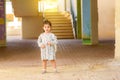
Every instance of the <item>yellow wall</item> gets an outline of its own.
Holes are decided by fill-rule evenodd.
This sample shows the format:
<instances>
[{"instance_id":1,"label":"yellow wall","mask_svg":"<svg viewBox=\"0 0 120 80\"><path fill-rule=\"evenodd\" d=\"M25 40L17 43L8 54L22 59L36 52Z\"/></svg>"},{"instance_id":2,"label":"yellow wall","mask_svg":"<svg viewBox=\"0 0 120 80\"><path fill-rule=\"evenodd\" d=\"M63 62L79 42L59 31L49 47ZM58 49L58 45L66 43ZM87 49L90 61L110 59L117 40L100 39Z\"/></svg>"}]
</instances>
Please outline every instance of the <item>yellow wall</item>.
<instances>
[{"instance_id":1,"label":"yellow wall","mask_svg":"<svg viewBox=\"0 0 120 80\"><path fill-rule=\"evenodd\" d=\"M116 1L115 5L116 3L115 8L115 58L120 60L120 0L116 0Z\"/></svg>"},{"instance_id":2,"label":"yellow wall","mask_svg":"<svg viewBox=\"0 0 120 80\"><path fill-rule=\"evenodd\" d=\"M98 0L98 10L99 14L98 12L99 16L99 24L98 22L99 30L99 39L114 39L115 37L115 26L114 28L115 24L114 26L115 22L115 18L114 20L115 16L115 0Z\"/></svg>"}]
</instances>

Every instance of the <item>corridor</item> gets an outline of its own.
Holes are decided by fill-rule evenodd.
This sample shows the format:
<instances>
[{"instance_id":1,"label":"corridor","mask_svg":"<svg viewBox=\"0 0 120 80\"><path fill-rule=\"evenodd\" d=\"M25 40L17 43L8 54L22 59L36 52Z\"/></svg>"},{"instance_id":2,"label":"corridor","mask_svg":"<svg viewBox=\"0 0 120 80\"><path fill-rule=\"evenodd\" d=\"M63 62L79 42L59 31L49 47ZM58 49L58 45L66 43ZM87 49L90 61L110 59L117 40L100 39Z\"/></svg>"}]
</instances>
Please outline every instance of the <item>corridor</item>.
<instances>
[{"instance_id":1,"label":"corridor","mask_svg":"<svg viewBox=\"0 0 120 80\"><path fill-rule=\"evenodd\" d=\"M40 57L40 53L39 48L36 41L38 40L34 39L31 40L27 39L21 39L18 37L8 37L7 47L5 48L0 48L0 79L3 80L47 80L120 80L120 77L117 75L120 74L120 66L119 61L113 59L114 57L114 40L100 40L99 42L100 44L99 45L89 46L83 46L81 42L81 40L63 39L58 40L57 62L58 69L58 73L54 73L52 70L51 64L48 62L48 73L44 74L41 74L41 69L42 69Z\"/></svg>"}]
</instances>

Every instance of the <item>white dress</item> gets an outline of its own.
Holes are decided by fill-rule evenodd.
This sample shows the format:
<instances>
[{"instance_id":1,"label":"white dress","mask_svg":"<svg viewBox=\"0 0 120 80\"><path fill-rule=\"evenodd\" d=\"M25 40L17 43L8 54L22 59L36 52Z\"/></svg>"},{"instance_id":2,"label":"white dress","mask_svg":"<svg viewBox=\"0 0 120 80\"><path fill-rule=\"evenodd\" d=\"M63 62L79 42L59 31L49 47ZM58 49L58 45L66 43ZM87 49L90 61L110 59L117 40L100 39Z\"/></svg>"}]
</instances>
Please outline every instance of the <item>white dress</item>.
<instances>
[{"instance_id":1,"label":"white dress","mask_svg":"<svg viewBox=\"0 0 120 80\"><path fill-rule=\"evenodd\" d=\"M38 44L38 45L40 48L43 43L45 46L45 48L41 48L40 51L41 49L41 59L44 60L55 60L56 58L55 54L56 52L56 48L57 40L56 36L52 33L44 33L40 34L40 36L38 38L38 42L37 40ZM47 42L51 42L53 44L51 45L47 45Z\"/></svg>"}]
</instances>

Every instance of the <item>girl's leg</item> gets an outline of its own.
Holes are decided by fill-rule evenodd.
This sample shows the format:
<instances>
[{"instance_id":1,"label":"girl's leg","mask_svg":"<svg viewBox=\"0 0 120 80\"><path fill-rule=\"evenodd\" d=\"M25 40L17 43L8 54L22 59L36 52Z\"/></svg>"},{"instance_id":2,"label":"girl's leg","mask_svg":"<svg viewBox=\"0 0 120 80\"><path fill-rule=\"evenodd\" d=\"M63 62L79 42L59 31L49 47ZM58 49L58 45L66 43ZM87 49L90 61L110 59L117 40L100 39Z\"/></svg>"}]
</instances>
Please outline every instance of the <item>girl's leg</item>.
<instances>
[{"instance_id":1,"label":"girl's leg","mask_svg":"<svg viewBox=\"0 0 120 80\"><path fill-rule=\"evenodd\" d=\"M56 61L55 60L51 60L51 62L55 72L57 72L56 63Z\"/></svg>"},{"instance_id":2,"label":"girl's leg","mask_svg":"<svg viewBox=\"0 0 120 80\"><path fill-rule=\"evenodd\" d=\"M47 65L47 60L42 60L43 70L42 74L43 73L47 72L46 71Z\"/></svg>"}]
</instances>

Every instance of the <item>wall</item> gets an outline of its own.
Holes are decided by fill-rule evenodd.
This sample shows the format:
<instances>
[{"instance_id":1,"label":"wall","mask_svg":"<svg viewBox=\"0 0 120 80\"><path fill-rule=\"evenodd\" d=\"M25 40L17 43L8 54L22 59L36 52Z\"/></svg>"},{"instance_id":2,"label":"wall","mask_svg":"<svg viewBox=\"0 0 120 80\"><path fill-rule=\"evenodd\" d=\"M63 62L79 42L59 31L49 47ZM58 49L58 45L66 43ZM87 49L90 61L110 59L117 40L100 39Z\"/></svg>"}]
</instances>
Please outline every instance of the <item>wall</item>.
<instances>
[{"instance_id":1,"label":"wall","mask_svg":"<svg viewBox=\"0 0 120 80\"><path fill-rule=\"evenodd\" d=\"M58 0L58 11L61 11L59 12L64 11L65 11L65 7L64 9L65 5L65 1L63 0Z\"/></svg>"},{"instance_id":2,"label":"wall","mask_svg":"<svg viewBox=\"0 0 120 80\"><path fill-rule=\"evenodd\" d=\"M115 18L114 20L115 16L115 0L98 0L98 5L99 19L99 24L98 22L99 30L98 28L99 32L99 39L108 39L106 40L110 39L113 39L114 41L115 35L115 24L114 26L115 22Z\"/></svg>"},{"instance_id":3,"label":"wall","mask_svg":"<svg viewBox=\"0 0 120 80\"><path fill-rule=\"evenodd\" d=\"M66 0L66 11L70 12L70 0Z\"/></svg>"},{"instance_id":4,"label":"wall","mask_svg":"<svg viewBox=\"0 0 120 80\"><path fill-rule=\"evenodd\" d=\"M120 60L120 0L116 0L116 1L115 5L116 3L115 8L115 58Z\"/></svg>"},{"instance_id":5,"label":"wall","mask_svg":"<svg viewBox=\"0 0 120 80\"><path fill-rule=\"evenodd\" d=\"M66 11L70 12L70 0L58 0L58 11L62 12L65 11L65 6L66 6ZM66 1L66 3L65 2ZM66 4L66 5L65 5ZM76 4L75 5L76 5Z\"/></svg>"},{"instance_id":6,"label":"wall","mask_svg":"<svg viewBox=\"0 0 120 80\"><path fill-rule=\"evenodd\" d=\"M77 0L71 0L74 13L75 17L77 17Z\"/></svg>"}]
</instances>

